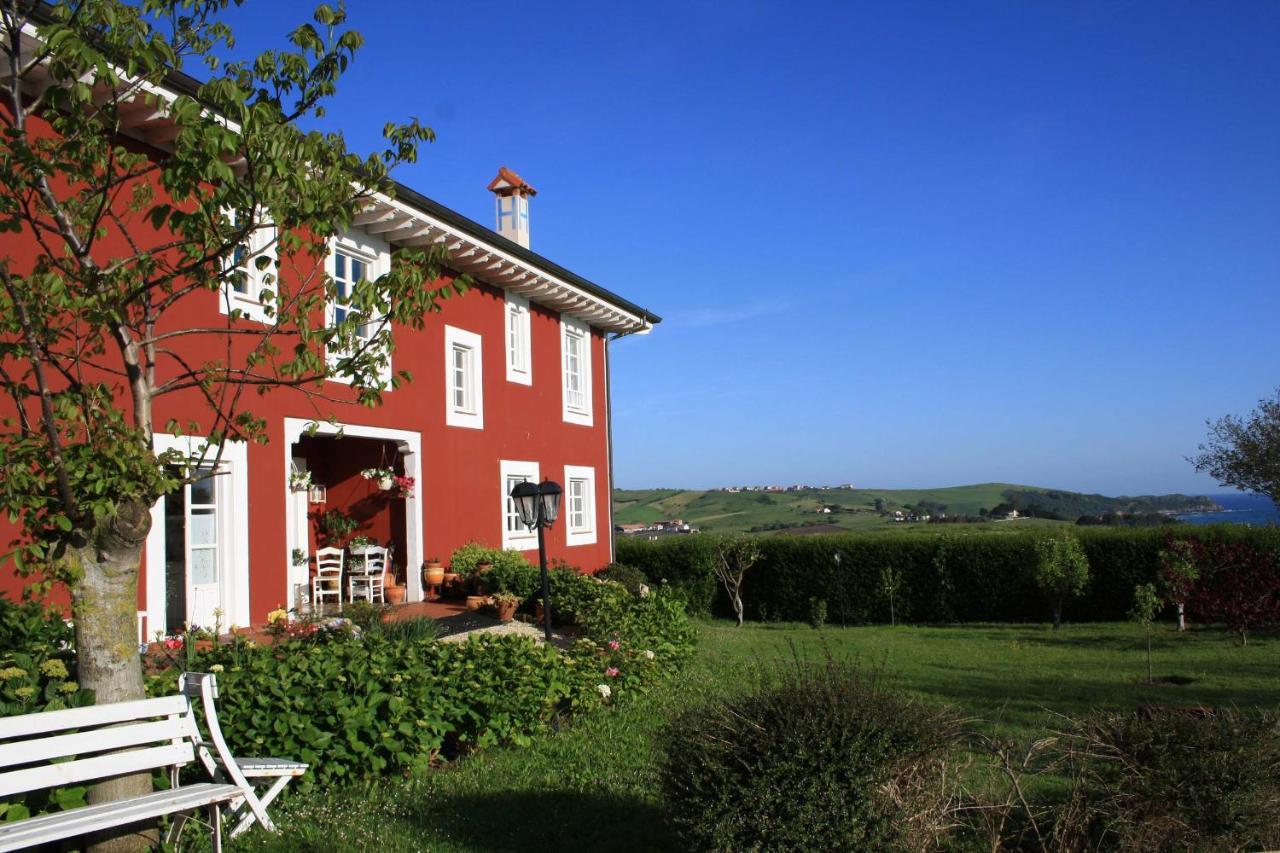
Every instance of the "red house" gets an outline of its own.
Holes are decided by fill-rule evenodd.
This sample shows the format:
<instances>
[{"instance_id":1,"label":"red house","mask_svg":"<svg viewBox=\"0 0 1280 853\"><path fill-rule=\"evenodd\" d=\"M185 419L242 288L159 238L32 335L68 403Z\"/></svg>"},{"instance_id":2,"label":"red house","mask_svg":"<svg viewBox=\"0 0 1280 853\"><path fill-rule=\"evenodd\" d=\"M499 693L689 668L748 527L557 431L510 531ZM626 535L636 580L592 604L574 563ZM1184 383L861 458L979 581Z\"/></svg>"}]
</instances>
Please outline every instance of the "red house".
<instances>
[{"instance_id":1,"label":"red house","mask_svg":"<svg viewBox=\"0 0 1280 853\"><path fill-rule=\"evenodd\" d=\"M528 552L537 548L536 537L520 525L506 493L520 480L556 480L565 487L561 518L547 533L549 557L592 571L612 560L610 387L609 342L619 336L648 332L661 318L529 249L529 203L536 190L504 167L487 187L495 196L497 230L491 230L404 186L368 204L351 230L331 241L324 271L339 282L377 277L396 247L444 243L454 273L469 273L476 285L461 297L451 299L419 329L395 327L394 371L409 370L415 381L385 393L379 408L361 407L341 381L327 383L336 402L325 406L338 422L308 433L319 413L296 397L272 393L253 409L267 420L269 444L227 444L217 474L163 499L154 507L138 595L139 627L145 637L189 623L211 626L218 610L223 625L261 623L271 609L296 606L313 569L310 557L323 537L323 514L337 510L359 523L355 532L388 546L410 602L423 599L421 565L470 541ZM244 325L263 321L251 273L245 285L185 298L163 317L166 323L196 325L240 308ZM163 152L167 127L150 111L139 111L137 123L121 122L128 145ZM154 422L198 420L203 411L192 398L163 398ZM0 256L20 262L33 254L29 236L0 234ZM197 447L204 437L157 434L156 449ZM368 469L386 469L413 482L386 491L378 476L361 476ZM0 576L0 590L15 597L25 583L8 565ZM196 81L176 73L169 80L175 92L193 94ZM0 536L9 542L18 532L0 520ZM13 415L12 402L3 400L0 417Z\"/></svg>"}]
</instances>

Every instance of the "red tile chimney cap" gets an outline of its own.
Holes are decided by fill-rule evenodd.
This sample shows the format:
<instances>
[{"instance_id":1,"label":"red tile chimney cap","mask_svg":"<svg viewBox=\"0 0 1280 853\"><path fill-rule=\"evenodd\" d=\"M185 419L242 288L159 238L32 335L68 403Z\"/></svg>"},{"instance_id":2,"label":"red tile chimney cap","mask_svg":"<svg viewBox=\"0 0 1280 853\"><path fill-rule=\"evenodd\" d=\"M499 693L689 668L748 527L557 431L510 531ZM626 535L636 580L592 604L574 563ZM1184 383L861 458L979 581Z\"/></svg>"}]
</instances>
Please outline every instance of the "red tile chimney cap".
<instances>
[{"instance_id":1,"label":"red tile chimney cap","mask_svg":"<svg viewBox=\"0 0 1280 853\"><path fill-rule=\"evenodd\" d=\"M500 166L497 176L488 184L487 189L500 194L505 194L515 191L521 191L530 196L536 195L537 191L521 177L506 167Z\"/></svg>"}]
</instances>

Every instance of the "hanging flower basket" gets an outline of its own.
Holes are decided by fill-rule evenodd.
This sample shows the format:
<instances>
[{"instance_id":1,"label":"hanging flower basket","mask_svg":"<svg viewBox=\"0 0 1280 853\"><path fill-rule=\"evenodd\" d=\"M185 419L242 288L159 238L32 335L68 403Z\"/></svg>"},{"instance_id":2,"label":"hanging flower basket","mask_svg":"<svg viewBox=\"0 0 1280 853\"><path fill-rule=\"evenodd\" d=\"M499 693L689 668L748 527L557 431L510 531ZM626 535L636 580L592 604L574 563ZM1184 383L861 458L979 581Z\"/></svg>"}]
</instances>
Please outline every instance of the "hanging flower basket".
<instances>
[{"instance_id":1,"label":"hanging flower basket","mask_svg":"<svg viewBox=\"0 0 1280 853\"><path fill-rule=\"evenodd\" d=\"M290 469L289 483L291 491L297 492L308 491L312 485L311 472L307 470L302 470L295 468Z\"/></svg>"},{"instance_id":2,"label":"hanging flower basket","mask_svg":"<svg viewBox=\"0 0 1280 853\"><path fill-rule=\"evenodd\" d=\"M388 468L380 467L375 467L361 470L361 475L364 479L377 481L379 488L385 491L390 491L395 485L395 475L394 471Z\"/></svg>"}]
</instances>

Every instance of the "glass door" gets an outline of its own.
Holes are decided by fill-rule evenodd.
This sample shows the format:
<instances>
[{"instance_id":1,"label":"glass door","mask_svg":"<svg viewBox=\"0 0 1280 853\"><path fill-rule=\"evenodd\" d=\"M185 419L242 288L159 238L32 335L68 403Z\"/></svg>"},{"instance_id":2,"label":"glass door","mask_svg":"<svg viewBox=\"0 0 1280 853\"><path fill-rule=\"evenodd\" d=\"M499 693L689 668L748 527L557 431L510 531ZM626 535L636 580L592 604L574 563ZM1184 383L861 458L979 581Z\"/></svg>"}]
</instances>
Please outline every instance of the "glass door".
<instances>
[{"instance_id":1,"label":"glass door","mask_svg":"<svg viewBox=\"0 0 1280 853\"><path fill-rule=\"evenodd\" d=\"M165 497L165 541L166 621L170 633L184 624L213 629L216 619L214 611L221 605L220 583L223 560L218 501L219 485L213 466L203 466L199 471L199 478Z\"/></svg>"}]
</instances>

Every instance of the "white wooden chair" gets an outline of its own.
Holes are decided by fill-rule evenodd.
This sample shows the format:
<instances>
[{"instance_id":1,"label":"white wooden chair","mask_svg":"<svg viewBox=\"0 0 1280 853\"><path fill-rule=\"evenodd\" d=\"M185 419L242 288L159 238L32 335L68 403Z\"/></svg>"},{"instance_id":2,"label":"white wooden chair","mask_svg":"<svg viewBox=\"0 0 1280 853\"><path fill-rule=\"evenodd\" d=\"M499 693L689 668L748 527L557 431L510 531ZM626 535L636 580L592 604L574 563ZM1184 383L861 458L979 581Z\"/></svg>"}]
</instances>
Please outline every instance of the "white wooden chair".
<instances>
[{"instance_id":1,"label":"white wooden chair","mask_svg":"<svg viewBox=\"0 0 1280 853\"><path fill-rule=\"evenodd\" d=\"M312 604L320 611L325 599L329 598L341 605L342 597L342 581L345 553L342 548L326 547L317 550L316 555L317 572L312 581Z\"/></svg>"},{"instance_id":2,"label":"white wooden chair","mask_svg":"<svg viewBox=\"0 0 1280 853\"><path fill-rule=\"evenodd\" d=\"M385 603L384 574L387 564L387 551L385 547L371 546L363 552L363 568L357 571L355 559L348 573L349 599L354 602L358 597L365 599L372 603Z\"/></svg>"},{"instance_id":3,"label":"white wooden chair","mask_svg":"<svg viewBox=\"0 0 1280 853\"><path fill-rule=\"evenodd\" d=\"M179 677L179 688L187 697L201 700L211 744L197 743L199 757L208 772L217 779L228 775L223 764L207 747L212 746L219 757L231 755L222 735L214 701L219 696L215 675L203 673L186 673ZM263 811L281 792L289 782L304 775L310 765L282 758L238 757L233 759L236 770L247 780L271 780L267 788L258 798ZM231 803L236 824L230 834L233 839L249 828L258 817L245 798Z\"/></svg>"},{"instance_id":4,"label":"white wooden chair","mask_svg":"<svg viewBox=\"0 0 1280 853\"><path fill-rule=\"evenodd\" d=\"M255 821L271 832L276 830L260 798L222 738L212 700L216 693L216 680L209 674L188 674L181 679L182 693L165 697L0 718L0 799L38 790L169 768L171 788L127 799L81 807L0 824L0 851L17 850L132 824L150 822L167 815L177 815L168 838L175 841L190 813L207 809L213 850L221 851L221 811L228 806L240 821L234 832L241 832ZM198 757L214 780L180 787L178 770ZM213 738L212 745L202 740L190 697L201 696ZM256 768L251 758L246 766Z\"/></svg>"}]
</instances>

